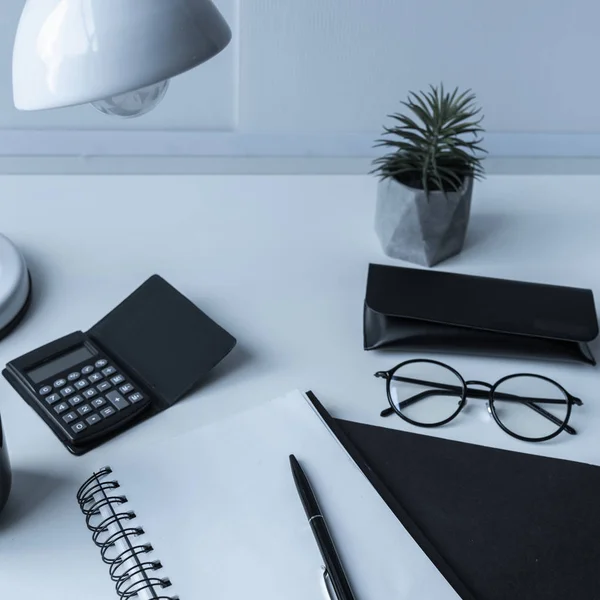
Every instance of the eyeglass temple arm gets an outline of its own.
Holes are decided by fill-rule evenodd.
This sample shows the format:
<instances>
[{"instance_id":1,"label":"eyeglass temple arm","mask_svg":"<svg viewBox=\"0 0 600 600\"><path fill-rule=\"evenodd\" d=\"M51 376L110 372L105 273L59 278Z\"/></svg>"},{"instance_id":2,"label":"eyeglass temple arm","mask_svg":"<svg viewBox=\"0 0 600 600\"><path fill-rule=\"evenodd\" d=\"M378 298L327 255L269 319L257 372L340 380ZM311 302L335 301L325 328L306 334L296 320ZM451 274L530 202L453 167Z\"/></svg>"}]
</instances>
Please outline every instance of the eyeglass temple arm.
<instances>
[{"instance_id":1,"label":"eyeglass temple arm","mask_svg":"<svg viewBox=\"0 0 600 600\"><path fill-rule=\"evenodd\" d=\"M395 376L391 376L393 380L401 381L440 388L437 390L433 389L425 390L405 400L399 404L399 408L404 408L432 395L443 395L454 396L461 393L461 388L458 386ZM535 404L539 402L553 404L565 404L565 400L555 399L549 399L525 397L504 393L494 393L496 398L508 401L520 402L552 422L558 426L562 425L562 421ZM466 387L466 397L485 399L490 395L488 391L473 389ZM381 412L379 416L386 417L392 415L395 411L390 407ZM572 435L576 434L576 430L566 424L565 430Z\"/></svg>"}]
</instances>

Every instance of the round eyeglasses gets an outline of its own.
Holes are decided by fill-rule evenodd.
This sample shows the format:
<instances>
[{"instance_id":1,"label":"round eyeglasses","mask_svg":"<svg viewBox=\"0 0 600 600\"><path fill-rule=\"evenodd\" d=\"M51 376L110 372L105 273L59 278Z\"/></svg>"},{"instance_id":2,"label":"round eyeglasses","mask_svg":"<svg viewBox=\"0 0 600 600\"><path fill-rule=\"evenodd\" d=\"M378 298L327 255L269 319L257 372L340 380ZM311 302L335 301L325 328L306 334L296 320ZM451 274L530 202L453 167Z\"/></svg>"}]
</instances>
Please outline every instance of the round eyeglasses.
<instances>
[{"instance_id":1,"label":"round eyeglasses","mask_svg":"<svg viewBox=\"0 0 600 600\"><path fill-rule=\"evenodd\" d=\"M553 438L563 431L573 435L577 432L568 423L573 405L583 405L582 401L570 394L556 382L544 376L526 373L507 375L493 384L475 380L467 381L453 368L441 362L424 359L413 359L401 363L389 371L379 371L374 375L386 380L387 395L390 407L381 412L381 417L387 417L395 413L407 422L420 427L437 427L452 421L463 409L470 398L487 400L487 409L501 429L513 437L523 441L542 442Z\"/></svg>"}]
</instances>

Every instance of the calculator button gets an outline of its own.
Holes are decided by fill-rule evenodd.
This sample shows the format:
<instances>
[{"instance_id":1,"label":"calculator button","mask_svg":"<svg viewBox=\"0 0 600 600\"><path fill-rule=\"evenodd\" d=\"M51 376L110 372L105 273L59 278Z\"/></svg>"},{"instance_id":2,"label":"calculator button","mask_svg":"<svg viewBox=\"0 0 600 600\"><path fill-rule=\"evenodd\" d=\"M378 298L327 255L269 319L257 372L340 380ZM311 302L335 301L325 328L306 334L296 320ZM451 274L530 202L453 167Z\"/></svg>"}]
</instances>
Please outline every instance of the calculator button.
<instances>
[{"instance_id":1,"label":"calculator button","mask_svg":"<svg viewBox=\"0 0 600 600\"><path fill-rule=\"evenodd\" d=\"M107 361L105 359L101 359L97 361L96 360L95 367L100 369L106 366L107 365Z\"/></svg>"},{"instance_id":2,"label":"calculator button","mask_svg":"<svg viewBox=\"0 0 600 600\"><path fill-rule=\"evenodd\" d=\"M59 414L60 414L66 411L70 408L68 404L65 402L61 402L53 407L55 412Z\"/></svg>"},{"instance_id":3,"label":"calculator button","mask_svg":"<svg viewBox=\"0 0 600 600\"><path fill-rule=\"evenodd\" d=\"M143 399L143 395L141 393L137 392L136 393L129 395L128 398L131 403L135 403L139 402Z\"/></svg>"},{"instance_id":4,"label":"calculator button","mask_svg":"<svg viewBox=\"0 0 600 600\"><path fill-rule=\"evenodd\" d=\"M83 391L83 396L88 399L93 397L97 395L98 392L93 388L89 388L89 389Z\"/></svg>"},{"instance_id":5,"label":"calculator button","mask_svg":"<svg viewBox=\"0 0 600 600\"><path fill-rule=\"evenodd\" d=\"M107 381L104 381L97 385L97 387L98 391L103 392L111 388L112 387L111 383Z\"/></svg>"},{"instance_id":6,"label":"calculator button","mask_svg":"<svg viewBox=\"0 0 600 600\"><path fill-rule=\"evenodd\" d=\"M110 381L115 385L117 385L121 383L125 380L124 376L120 374L118 374L110 378Z\"/></svg>"},{"instance_id":7,"label":"calculator button","mask_svg":"<svg viewBox=\"0 0 600 600\"><path fill-rule=\"evenodd\" d=\"M97 414L94 414L86 418L86 422L90 425L94 425L102 420L101 416Z\"/></svg>"},{"instance_id":8,"label":"calculator button","mask_svg":"<svg viewBox=\"0 0 600 600\"><path fill-rule=\"evenodd\" d=\"M88 382L84 379L80 379L80 380L75 382L74 387L80 390L88 386Z\"/></svg>"},{"instance_id":9,"label":"calculator button","mask_svg":"<svg viewBox=\"0 0 600 600\"><path fill-rule=\"evenodd\" d=\"M119 410L122 410L129 406L129 402L120 394L116 391L111 391L106 394L106 398L110 401L113 406Z\"/></svg>"},{"instance_id":10,"label":"calculator button","mask_svg":"<svg viewBox=\"0 0 600 600\"><path fill-rule=\"evenodd\" d=\"M60 392L63 397L65 397L75 393L75 389L71 386L65 386Z\"/></svg>"},{"instance_id":11,"label":"calculator button","mask_svg":"<svg viewBox=\"0 0 600 600\"><path fill-rule=\"evenodd\" d=\"M115 409L111 406L108 406L100 411L101 415L105 418L115 414L116 413Z\"/></svg>"},{"instance_id":12,"label":"calculator button","mask_svg":"<svg viewBox=\"0 0 600 600\"><path fill-rule=\"evenodd\" d=\"M90 365L83 367L81 371L83 375L88 375L90 374L94 371L94 367Z\"/></svg>"},{"instance_id":13,"label":"calculator button","mask_svg":"<svg viewBox=\"0 0 600 600\"><path fill-rule=\"evenodd\" d=\"M82 416L88 413L92 412L92 408L88 405L87 404L78 408L77 411Z\"/></svg>"},{"instance_id":14,"label":"calculator button","mask_svg":"<svg viewBox=\"0 0 600 600\"><path fill-rule=\"evenodd\" d=\"M73 421L77 420L78 416L75 412L71 411L62 417L62 418L65 423L69 423Z\"/></svg>"},{"instance_id":15,"label":"calculator button","mask_svg":"<svg viewBox=\"0 0 600 600\"><path fill-rule=\"evenodd\" d=\"M51 405L61 400L62 399L60 395L56 393L53 393L45 398L46 402Z\"/></svg>"},{"instance_id":16,"label":"calculator button","mask_svg":"<svg viewBox=\"0 0 600 600\"><path fill-rule=\"evenodd\" d=\"M73 432L78 433L82 431L87 428L87 424L86 426L85 423L81 422L76 423L76 424L71 426L71 430L72 428Z\"/></svg>"},{"instance_id":17,"label":"calculator button","mask_svg":"<svg viewBox=\"0 0 600 600\"><path fill-rule=\"evenodd\" d=\"M84 401L84 399L81 395L77 395L72 397L68 399L68 401L71 406L76 406L80 404Z\"/></svg>"},{"instance_id":18,"label":"calculator button","mask_svg":"<svg viewBox=\"0 0 600 600\"><path fill-rule=\"evenodd\" d=\"M67 381L64 379L58 379L53 383L54 388L60 388L66 385Z\"/></svg>"},{"instance_id":19,"label":"calculator button","mask_svg":"<svg viewBox=\"0 0 600 600\"><path fill-rule=\"evenodd\" d=\"M128 383L119 387L119 391L124 394L126 394L134 390L133 385L132 385Z\"/></svg>"},{"instance_id":20,"label":"calculator button","mask_svg":"<svg viewBox=\"0 0 600 600\"><path fill-rule=\"evenodd\" d=\"M81 377L79 376L81 376L79 372L73 372L68 375L67 380L71 382L74 381L75 381Z\"/></svg>"},{"instance_id":21,"label":"calculator button","mask_svg":"<svg viewBox=\"0 0 600 600\"><path fill-rule=\"evenodd\" d=\"M52 393L52 387L50 386L44 386L39 390L39 394L43 396L48 395L51 391Z\"/></svg>"},{"instance_id":22,"label":"calculator button","mask_svg":"<svg viewBox=\"0 0 600 600\"><path fill-rule=\"evenodd\" d=\"M105 367L107 368L102 369L102 373L106 376L112 375L117 370L113 367L111 366Z\"/></svg>"},{"instance_id":23,"label":"calculator button","mask_svg":"<svg viewBox=\"0 0 600 600\"><path fill-rule=\"evenodd\" d=\"M88 379L88 380L90 383L94 383L98 381L103 379L103 377L101 373L93 373Z\"/></svg>"},{"instance_id":24,"label":"calculator button","mask_svg":"<svg viewBox=\"0 0 600 600\"><path fill-rule=\"evenodd\" d=\"M96 408L98 408L106 404L106 400L102 397L98 397L93 400L91 404Z\"/></svg>"}]
</instances>

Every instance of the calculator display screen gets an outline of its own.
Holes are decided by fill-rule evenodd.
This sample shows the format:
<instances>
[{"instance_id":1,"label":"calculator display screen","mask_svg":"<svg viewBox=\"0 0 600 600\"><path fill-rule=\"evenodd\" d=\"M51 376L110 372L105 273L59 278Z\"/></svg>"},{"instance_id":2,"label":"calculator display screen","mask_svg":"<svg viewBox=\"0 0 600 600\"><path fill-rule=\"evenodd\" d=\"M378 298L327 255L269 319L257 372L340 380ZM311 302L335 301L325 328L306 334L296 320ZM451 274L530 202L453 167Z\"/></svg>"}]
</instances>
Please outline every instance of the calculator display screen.
<instances>
[{"instance_id":1,"label":"calculator display screen","mask_svg":"<svg viewBox=\"0 0 600 600\"><path fill-rule=\"evenodd\" d=\"M78 348L51 360L27 372L28 377L35 383L39 383L49 377L59 373L84 361L93 358L94 354L87 348L83 346Z\"/></svg>"}]
</instances>

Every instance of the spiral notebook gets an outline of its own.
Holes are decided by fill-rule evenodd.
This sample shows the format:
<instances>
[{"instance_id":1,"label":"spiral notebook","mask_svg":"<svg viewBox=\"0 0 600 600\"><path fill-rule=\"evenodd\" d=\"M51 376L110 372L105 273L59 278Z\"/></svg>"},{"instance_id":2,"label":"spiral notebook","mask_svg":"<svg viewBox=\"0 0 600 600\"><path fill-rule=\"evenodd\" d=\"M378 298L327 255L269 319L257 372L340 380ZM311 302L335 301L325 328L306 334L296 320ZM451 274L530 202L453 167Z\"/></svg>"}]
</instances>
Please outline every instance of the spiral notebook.
<instances>
[{"instance_id":1,"label":"spiral notebook","mask_svg":"<svg viewBox=\"0 0 600 600\"><path fill-rule=\"evenodd\" d=\"M317 494L357 599L366 600L432 598L439 600L458 600L456 593L396 518L333 434L306 395L296 391L217 423L203 427L133 456L127 456L94 473L80 489L77 497L108 574L115 584L117 595L123 598L195 600L199 598L265 600L321 600L324 596L320 556L290 474L288 455L292 453L300 460Z\"/></svg>"}]
</instances>

